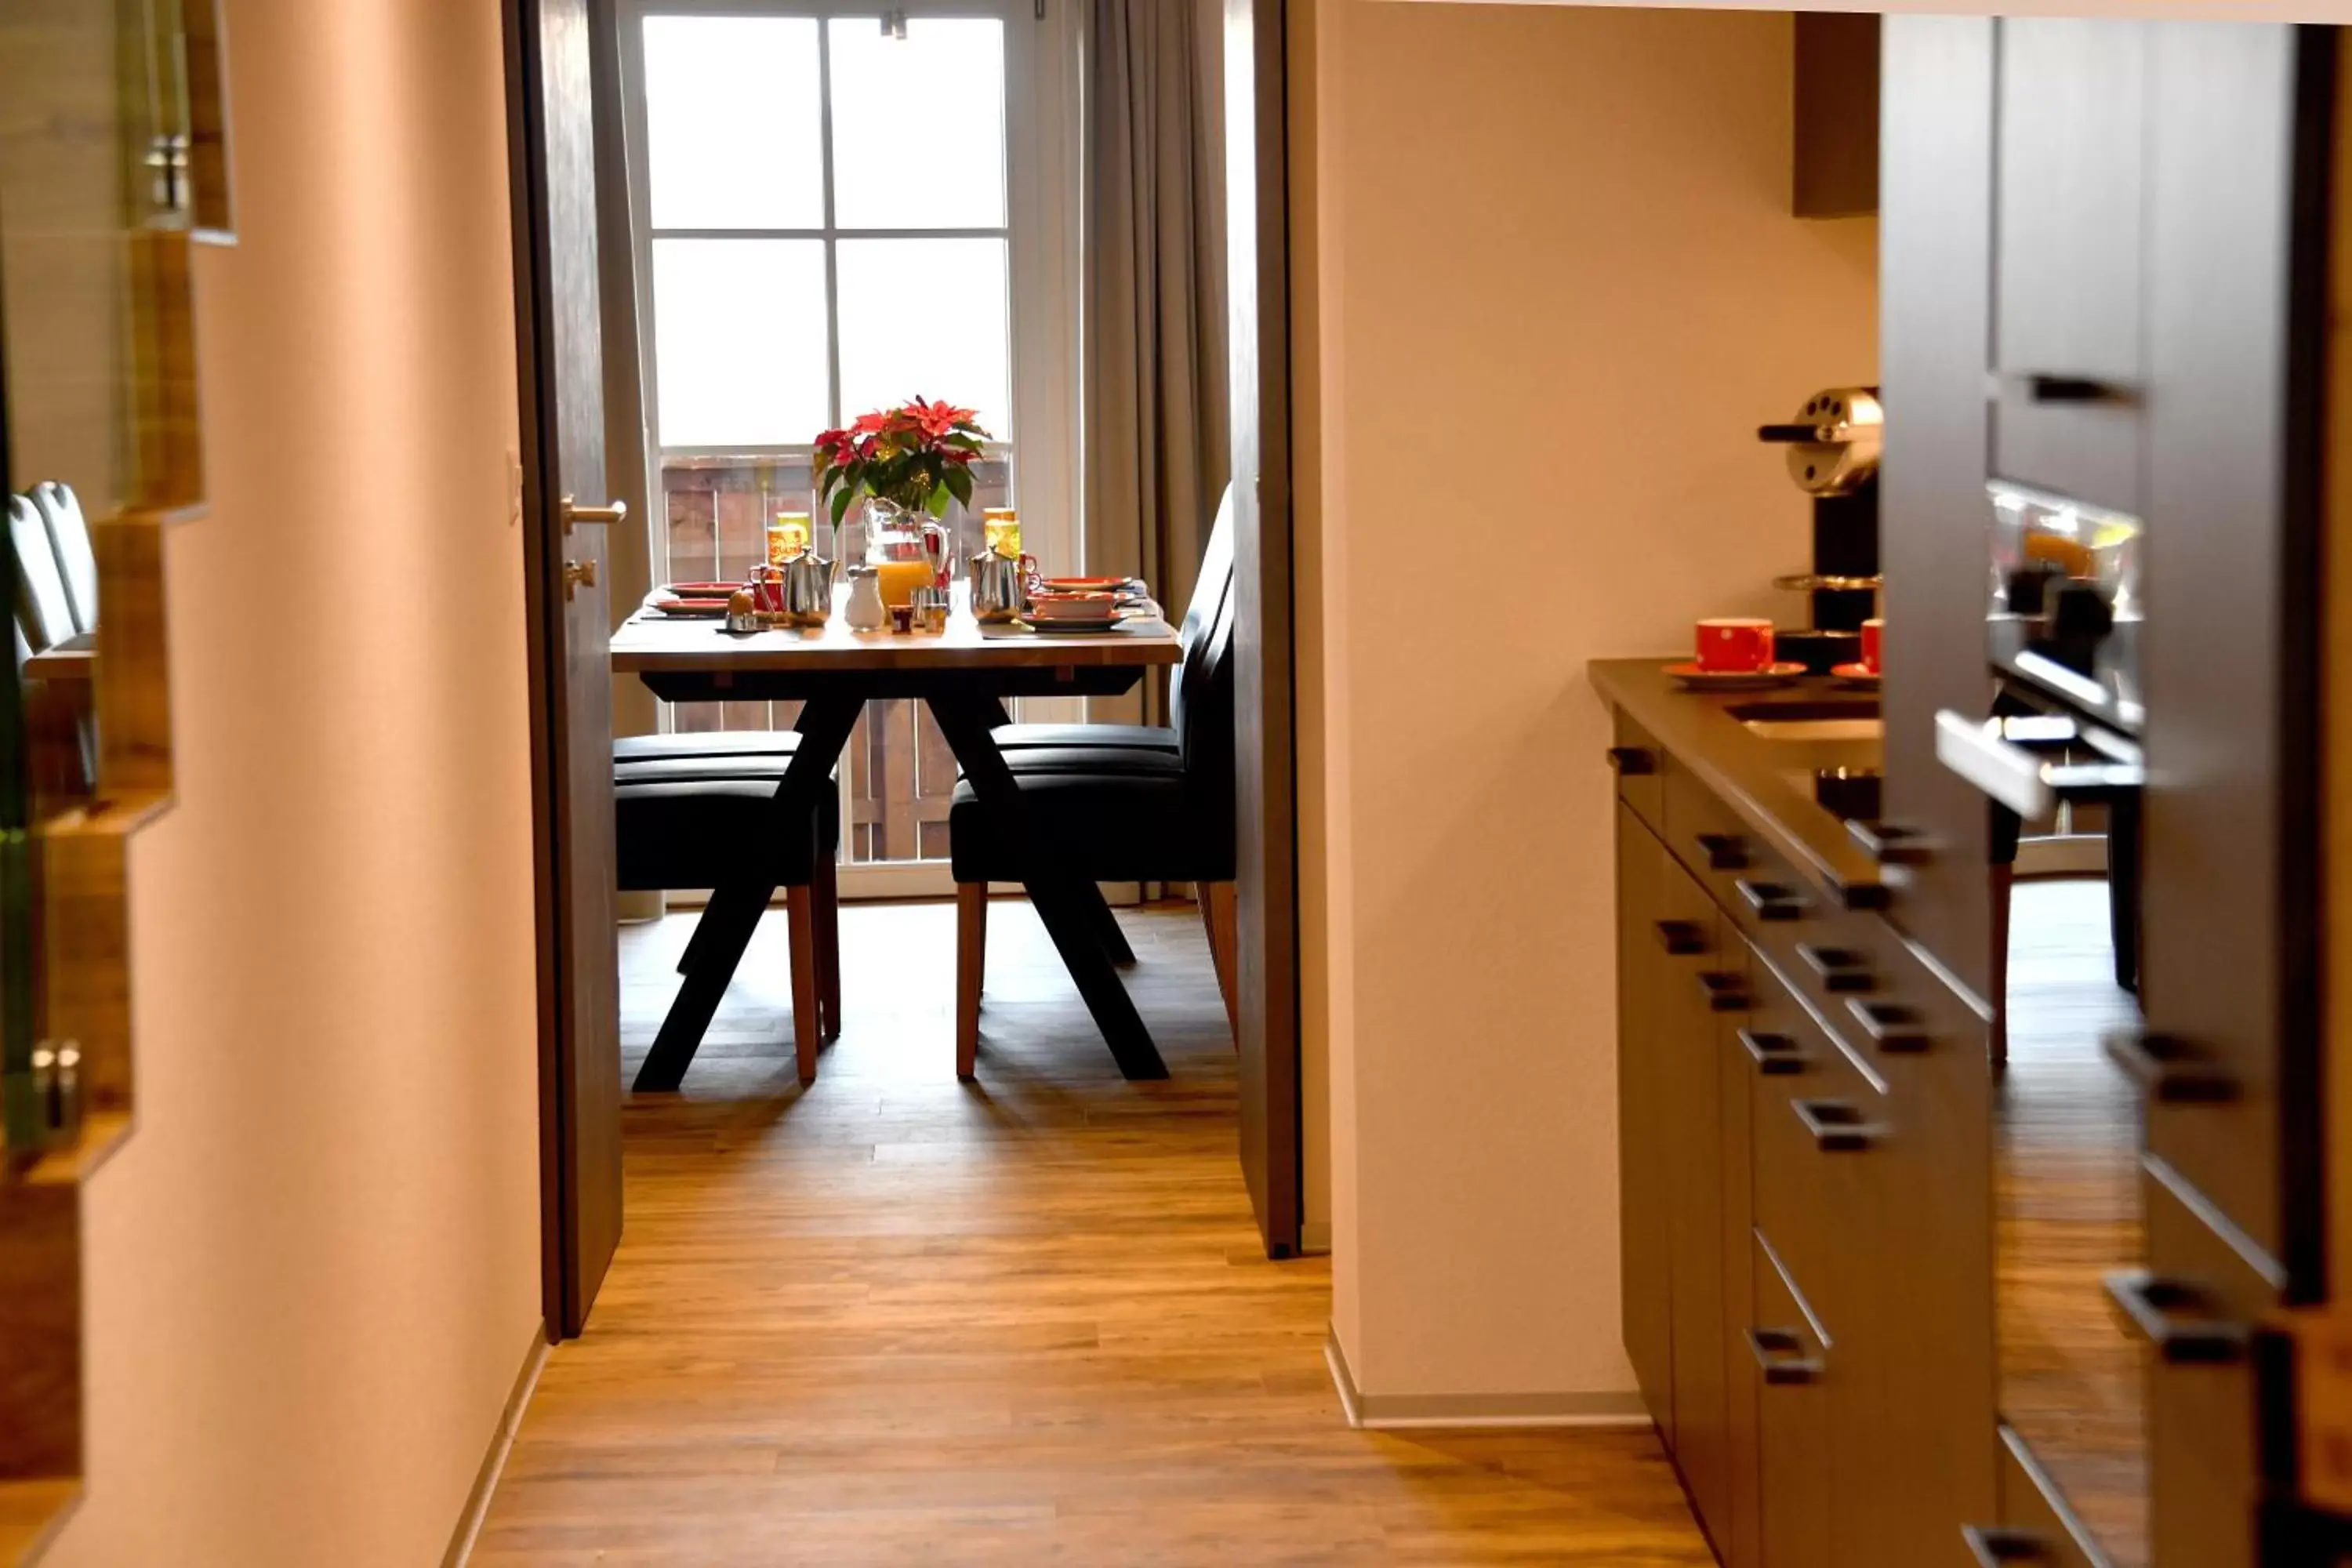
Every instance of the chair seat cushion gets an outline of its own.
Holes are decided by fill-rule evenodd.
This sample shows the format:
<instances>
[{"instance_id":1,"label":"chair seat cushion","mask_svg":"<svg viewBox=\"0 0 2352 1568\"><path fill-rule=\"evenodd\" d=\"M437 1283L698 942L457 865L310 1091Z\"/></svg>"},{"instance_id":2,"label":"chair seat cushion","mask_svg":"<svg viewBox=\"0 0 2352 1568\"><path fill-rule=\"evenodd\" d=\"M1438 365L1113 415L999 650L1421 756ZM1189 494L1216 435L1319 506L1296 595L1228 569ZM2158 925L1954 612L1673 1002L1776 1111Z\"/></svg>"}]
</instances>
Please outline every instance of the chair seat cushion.
<instances>
[{"instance_id":1,"label":"chair seat cushion","mask_svg":"<svg viewBox=\"0 0 2352 1568\"><path fill-rule=\"evenodd\" d=\"M615 784L716 782L742 779L764 781L772 795L793 760L787 754L765 756L751 755L711 757L683 756L630 761L616 761L614 772Z\"/></svg>"},{"instance_id":2,"label":"chair seat cushion","mask_svg":"<svg viewBox=\"0 0 2352 1568\"><path fill-rule=\"evenodd\" d=\"M1209 833L1180 773L1129 770L1016 773L1032 828L1047 836L1047 846L1092 881L1232 880L1234 872L1230 836ZM957 785L950 813L951 871L958 883L1018 879L1024 870L993 834L969 781Z\"/></svg>"},{"instance_id":3,"label":"chair seat cushion","mask_svg":"<svg viewBox=\"0 0 2352 1568\"><path fill-rule=\"evenodd\" d=\"M694 758L756 756L790 756L796 749L801 736L790 730L771 731L741 731L693 732L623 737L614 742L615 763Z\"/></svg>"},{"instance_id":4,"label":"chair seat cushion","mask_svg":"<svg viewBox=\"0 0 2352 1568\"><path fill-rule=\"evenodd\" d=\"M819 852L830 857L839 840L838 793L829 788L821 792L810 832L772 832L775 779L739 778L695 780L621 780L614 788L618 887L624 890L713 888L753 871L781 886L807 885Z\"/></svg>"},{"instance_id":5,"label":"chair seat cushion","mask_svg":"<svg viewBox=\"0 0 2352 1568\"><path fill-rule=\"evenodd\" d=\"M1176 754L1181 750L1178 735L1172 728L1132 724L1052 723L1014 723L996 727L991 733L1000 750L1009 752L1018 750L1070 748L1139 750Z\"/></svg>"},{"instance_id":6,"label":"chair seat cushion","mask_svg":"<svg viewBox=\"0 0 2352 1568\"><path fill-rule=\"evenodd\" d=\"M1074 773L1122 773L1181 776L1182 760L1177 753L1139 749L1077 747L1045 748L1040 747L1003 752L1007 764L1016 776Z\"/></svg>"}]
</instances>

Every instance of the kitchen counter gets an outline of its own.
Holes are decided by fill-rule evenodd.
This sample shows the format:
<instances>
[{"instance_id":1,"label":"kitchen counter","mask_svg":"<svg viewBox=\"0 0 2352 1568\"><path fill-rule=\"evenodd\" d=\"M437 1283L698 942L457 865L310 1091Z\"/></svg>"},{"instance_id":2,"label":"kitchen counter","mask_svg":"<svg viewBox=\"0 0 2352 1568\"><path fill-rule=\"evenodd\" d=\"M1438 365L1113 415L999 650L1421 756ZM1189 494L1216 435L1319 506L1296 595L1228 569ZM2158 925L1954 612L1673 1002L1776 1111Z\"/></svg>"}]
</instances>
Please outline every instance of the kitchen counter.
<instances>
[{"instance_id":1,"label":"kitchen counter","mask_svg":"<svg viewBox=\"0 0 2352 1568\"><path fill-rule=\"evenodd\" d=\"M1853 733L1878 714L1876 694L1846 688L1825 677L1804 679L1790 686L1763 692L1705 693L1687 691L1664 672L1667 658L1592 660L1588 676L1601 697L1628 716L1802 875L1849 910L1884 909L1889 890L1879 863L1850 835L1844 821L1818 799L1814 783L1822 771L1875 773L1882 761L1882 740ZM1831 731L1823 737L1768 737L1749 728L1749 721L1777 719L1805 725L1826 719Z\"/></svg>"}]
</instances>

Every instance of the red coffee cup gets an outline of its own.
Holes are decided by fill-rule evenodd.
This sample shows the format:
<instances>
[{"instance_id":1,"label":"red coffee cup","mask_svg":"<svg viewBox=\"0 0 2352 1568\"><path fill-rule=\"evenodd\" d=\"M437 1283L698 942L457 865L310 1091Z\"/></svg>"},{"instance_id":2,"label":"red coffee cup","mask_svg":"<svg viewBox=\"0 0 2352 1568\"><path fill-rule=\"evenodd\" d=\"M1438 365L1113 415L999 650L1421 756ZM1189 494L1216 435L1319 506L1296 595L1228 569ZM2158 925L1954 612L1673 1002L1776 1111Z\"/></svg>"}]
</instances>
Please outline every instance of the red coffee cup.
<instances>
[{"instance_id":1,"label":"red coffee cup","mask_svg":"<svg viewBox=\"0 0 2352 1568\"><path fill-rule=\"evenodd\" d=\"M1861 628L1861 663L1869 673L1875 675L1881 672L1882 644L1884 619L1874 617L1864 622Z\"/></svg>"},{"instance_id":2,"label":"red coffee cup","mask_svg":"<svg viewBox=\"0 0 2352 1568\"><path fill-rule=\"evenodd\" d=\"M1716 617L1699 620L1696 625L1696 661L1702 670L1719 674L1763 671L1774 662L1774 625L1769 619L1751 617Z\"/></svg>"}]
</instances>

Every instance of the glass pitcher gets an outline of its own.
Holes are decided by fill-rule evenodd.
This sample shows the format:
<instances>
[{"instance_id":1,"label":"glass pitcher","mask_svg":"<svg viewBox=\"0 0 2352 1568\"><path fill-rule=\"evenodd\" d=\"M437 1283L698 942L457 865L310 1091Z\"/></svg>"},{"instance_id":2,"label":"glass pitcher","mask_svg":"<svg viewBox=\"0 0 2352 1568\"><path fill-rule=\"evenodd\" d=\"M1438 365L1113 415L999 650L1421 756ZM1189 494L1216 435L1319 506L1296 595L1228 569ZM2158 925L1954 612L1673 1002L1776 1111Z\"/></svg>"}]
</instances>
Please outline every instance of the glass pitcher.
<instances>
[{"instance_id":1,"label":"glass pitcher","mask_svg":"<svg viewBox=\"0 0 2352 1568\"><path fill-rule=\"evenodd\" d=\"M865 508L866 563L876 568L884 604L891 608L908 605L915 588L938 586L951 560L951 534L945 525L920 508L908 507L877 497L868 497Z\"/></svg>"}]
</instances>

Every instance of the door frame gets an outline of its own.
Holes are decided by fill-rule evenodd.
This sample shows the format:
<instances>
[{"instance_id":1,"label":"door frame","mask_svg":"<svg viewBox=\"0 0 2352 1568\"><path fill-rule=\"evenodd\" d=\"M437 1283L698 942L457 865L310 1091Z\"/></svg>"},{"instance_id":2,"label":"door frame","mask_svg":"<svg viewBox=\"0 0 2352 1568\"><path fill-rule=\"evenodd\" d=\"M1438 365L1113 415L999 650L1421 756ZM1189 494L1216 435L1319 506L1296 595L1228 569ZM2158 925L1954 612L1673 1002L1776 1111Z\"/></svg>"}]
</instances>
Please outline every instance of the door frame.
<instances>
[{"instance_id":1,"label":"door frame","mask_svg":"<svg viewBox=\"0 0 2352 1568\"><path fill-rule=\"evenodd\" d=\"M1267 1257L1284 1259L1303 1251L1304 1200L1297 776L1297 665L1294 569L1287 79L1287 0L1224 0L1230 386L1236 537L1237 653L1237 970L1241 1162Z\"/></svg>"}]
</instances>

